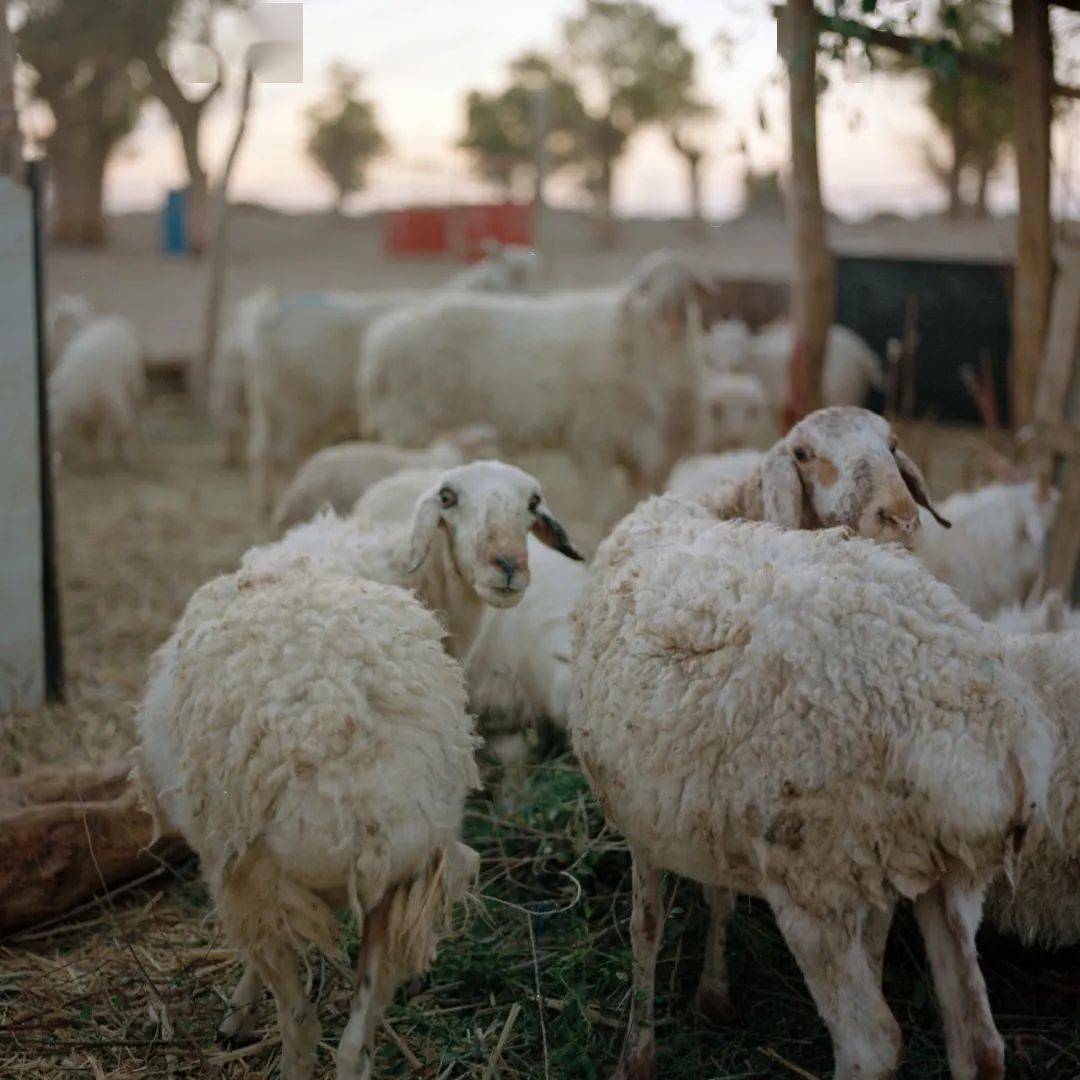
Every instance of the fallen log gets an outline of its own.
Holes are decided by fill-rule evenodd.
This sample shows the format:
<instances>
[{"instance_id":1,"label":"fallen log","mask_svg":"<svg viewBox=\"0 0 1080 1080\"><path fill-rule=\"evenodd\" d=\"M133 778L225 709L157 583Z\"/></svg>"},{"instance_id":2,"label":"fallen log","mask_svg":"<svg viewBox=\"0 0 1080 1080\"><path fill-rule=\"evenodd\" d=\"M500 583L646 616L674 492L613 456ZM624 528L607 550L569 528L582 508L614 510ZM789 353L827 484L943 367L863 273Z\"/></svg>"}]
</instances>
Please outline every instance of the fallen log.
<instances>
[{"instance_id":1,"label":"fallen log","mask_svg":"<svg viewBox=\"0 0 1080 1080\"><path fill-rule=\"evenodd\" d=\"M189 854L181 838L174 834L161 837L148 852L154 834L152 817L140 803L137 787L130 777L131 763L123 759L103 764L61 769L43 768L19 777L0 780L0 933L8 933L60 916L83 902L150 871L165 861L175 862Z\"/></svg>"}]
</instances>

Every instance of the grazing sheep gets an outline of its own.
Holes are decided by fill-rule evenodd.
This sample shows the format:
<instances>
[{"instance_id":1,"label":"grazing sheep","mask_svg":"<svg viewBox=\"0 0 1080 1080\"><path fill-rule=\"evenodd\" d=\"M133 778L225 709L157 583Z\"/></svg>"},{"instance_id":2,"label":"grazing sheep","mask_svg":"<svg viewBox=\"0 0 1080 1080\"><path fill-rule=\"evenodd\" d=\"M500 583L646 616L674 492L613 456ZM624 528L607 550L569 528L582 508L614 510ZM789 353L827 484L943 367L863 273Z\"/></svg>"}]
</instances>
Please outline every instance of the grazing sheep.
<instances>
[{"instance_id":1,"label":"grazing sheep","mask_svg":"<svg viewBox=\"0 0 1080 1080\"><path fill-rule=\"evenodd\" d=\"M92 306L84 297L66 294L57 297L47 308L46 318L48 370L54 370L67 345L77 332L89 323L94 314Z\"/></svg>"},{"instance_id":2,"label":"grazing sheep","mask_svg":"<svg viewBox=\"0 0 1080 1080\"><path fill-rule=\"evenodd\" d=\"M713 492L741 483L751 477L764 460L765 454L757 450L737 450L721 453L700 454L681 459L672 470L665 486L665 492L693 498L706 498Z\"/></svg>"},{"instance_id":3,"label":"grazing sheep","mask_svg":"<svg viewBox=\"0 0 1080 1080\"><path fill-rule=\"evenodd\" d=\"M932 572L953 587L959 596L986 619L1001 608L1019 602L1028 595L1043 565L1045 543L1056 515L1059 498L1058 492L1031 481L1023 483L991 484L972 493L955 494L942 502L941 511L954 525L948 534L926 522L916 551Z\"/></svg>"},{"instance_id":4,"label":"grazing sheep","mask_svg":"<svg viewBox=\"0 0 1080 1080\"><path fill-rule=\"evenodd\" d=\"M484 605L508 609L520 601L530 583L530 562L526 539L529 534L571 558L581 559L544 502L538 482L526 472L500 462L481 461L444 470L416 501L409 522L366 532L353 520L327 512L294 529L277 542L247 551L241 568L255 573L271 570L282 561L303 554L343 572L413 589L426 606L446 620L450 653L460 659L466 655L479 630Z\"/></svg>"},{"instance_id":5,"label":"grazing sheep","mask_svg":"<svg viewBox=\"0 0 1080 1080\"><path fill-rule=\"evenodd\" d=\"M400 289L373 293L321 292L293 295L279 302L261 321L256 352L249 357L245 373L246 396L250 415L248 457L254 494L261 511L269 516L279 489L305 458L325 447L361 433L356 412L355 383L360 344L368 328L382 315L439 294L431 290ZM447 289L452 295L468 291L503 291L509 282L520 280L521 252L491 257L448 282ZM417 445L426 445L437 433L471 421L454 419L429 429Z\"/></svg>"},{"instance_id":6,"label":"grazing sheep","mask_svg":"<svg viewBox=\"0 0 1080 1080\"><path fill-rule=\"evenodd\" d=\"M639 487L658 487L682 452L695 448L701 365L692 341L701 283L688 263L659 252L643 260L626 286L613 290L561 293L542 297L446 296L379 319L365 338L358 373L358 399L364 436L414 446L425 444L431 431L466 422L492 422L507 449L564 447L591 479L586 485L600 496L606 471L615 464L625 467Z\"/></svg>"},{"instance_id":7,"label":"grazing sheep","mask_svg":"<svg viewBox=\"0 0 1080 1080\"><path fill-rule=\"evenodd\" d=\"M706 362L712 366L754 375L762 382L769 403L775 415L779 416L787 404L790 386L790 365L793 349L793 330L789 321L779 320L747 338L742 337L737 328L726 327L712 332L717 337L705 345ZM825 405L861 405L870 389L883 390L884 380L880 359L858 335L846 327L833 325L828 332L822 394Z\"/></svg>"},{"instance_id":8,"label":"grazing sheep","mask_svg":"<svg viewBox=\"0 0 1080 1080\"><path fill-rule=\"evenodd\" d=\"M1006 635L1004 647L1008 667L1025 678L1038 694L1054 723L1060 743L1049 785L1047 829L1016 884L999 879L989 891L986 918L1001 931L1017 935L1024 944L1055 948L1080 944L1080 720L1076 706L1080 698L1080 630L1062 633L1048 632Z\"/></svg>"},{"instance_id":9,"label":"grazing sheep","mask_svg":"<svg viewBox=\"0 0 1080 1080\"><path fill-rule=\"evenodd\" d=\"M424 450L410 450L379 443L351 441L319 451L304 463L285 489L274 510L273 523L280 530L310 519L322 506L328 505L340 514L348 513L357 501L374 483L405 468L445 468L482 458L496 459L500 456L493 427L479 424L462 428L438 438Z\"/></svg>"},{"instance_id":10,"label":"grazing sheep","mask_svg":"<svg viewBox=\"0 0 1080 1080\"><path fill-rule=\"evenodd\" d=\"M361 943L350 1016L337 1050L337 1080L371 1080L376 1027L398 984L429 967L453 905L476 875L478 855L458 841L466 793L479 784L461 668L444 652L439 622L405 590L335 572L301 556L266 573L241 572L212 581L196 593L174 633L152 659L149 685L139 715L139 772L157 815L179 829L197 853L223 928L247 962L218 1033L229 1044L250 1035L263 982L276 1001L283 1080L306 1080L313 1077L320 1024L300 977L298 952L314 944L343 970L336 912L352 909Z\"/></svg>"},{"instance_id":11,"label":"grazing sheep","mask_svg":"<svg viewBox=\"0 0 1080 1080\"><path fill-rule=\"evenodd\" d=\"M210 413L224 441L225 465L232 467L241 463L247 436L248 409L245 391L245 370L249 360L257 352L259 328L276 303L276 293L272 288L264 287L237 302L229 322L222 334L211 366L209 396Z\"/></svg>"},{"instance_id":12,"label":"grazing sheep","mask_svg":"<svg viewBox=\"0 0 1080 1080\"><path fill-rule=\"evenodd\" d=\"M52 444L62 455L69 454L86 459L95 453L99 459L121 460L130 465L135 461L138 435L138 413L146 395L145 374L141 357L142 350L133 324L123 316L95 316L73 336L48 380L48 409Z\"/></svg>"},{"instance_id":13,"label":"grazing sheep","mask_svg":"<svg viewBox=\"0 0 1080 1080\"><path fill-rule=\"evenodd\" d=\"M716 452L747 447L770 446L778 436L777 424L760 380L751 375L707 372L703 377L700 406L702 414L697 445L707 451Z\"/></svg>"},{"instance_id":14,"label":"grazing sheep","mask_svg":"<svg viewBox=\"0 0 1080 1080\"><path fill-rule=\"evenodd\" d=\"M630 1022L619 1077L656 1077L652 979L663 926L659 873L665 869L701 882L716 895L750 893L767 899L833 1038L837 1077L886 1080L900 1061L901 1033L881 992L882 953L896 899L912 898L933 972L954 1078L1003 1077L1003 1044L991 1016L974 943L984 889L999 868L1012 866L1026 829L1032 843L1044 809L1054 736L1032 689L1005 667L998 637L908 553L833 530L813 534L742 522L716 522L706 509L663 496L647 503L632 537L603 543L575 614L574 671L570 716L574 747L610 823L627 836L633 858L633 985Z\"/></svg>"}]
</instances>

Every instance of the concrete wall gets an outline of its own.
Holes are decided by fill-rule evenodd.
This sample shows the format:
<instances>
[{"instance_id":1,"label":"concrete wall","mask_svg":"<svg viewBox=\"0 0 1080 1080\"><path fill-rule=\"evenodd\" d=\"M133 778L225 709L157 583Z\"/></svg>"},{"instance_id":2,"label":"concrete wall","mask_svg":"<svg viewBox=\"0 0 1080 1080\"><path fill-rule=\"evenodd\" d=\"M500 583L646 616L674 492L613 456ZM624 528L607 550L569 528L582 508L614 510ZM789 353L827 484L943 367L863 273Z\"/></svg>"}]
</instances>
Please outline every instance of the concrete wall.
<instances>
[{"instance_id":1,"label":"concrete wall","mask_svg":"<svg viewBox=\"0 0 1080 1080\"><path fill-rule=\"evenodd\" d=\"M45 653L42 578L43 569L35 327L31 192L7 178L0 176L0 711L39 706L44 696Z\"/></svg>"}]
</instances>

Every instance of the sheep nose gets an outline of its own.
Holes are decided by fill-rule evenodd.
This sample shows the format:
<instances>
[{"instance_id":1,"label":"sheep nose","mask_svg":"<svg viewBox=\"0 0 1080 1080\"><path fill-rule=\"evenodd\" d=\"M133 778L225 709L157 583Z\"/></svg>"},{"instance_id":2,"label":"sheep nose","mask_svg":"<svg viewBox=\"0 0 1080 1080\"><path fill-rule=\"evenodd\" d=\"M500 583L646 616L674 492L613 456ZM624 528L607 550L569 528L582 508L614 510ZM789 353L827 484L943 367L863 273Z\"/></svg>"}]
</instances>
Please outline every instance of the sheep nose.
<instances>
[{"instance_id":1,"label":"sheep nose","mask_svg":"<svg viewBox=\"0 0 1080 1080\"><path fill-rule=\"evenodd\" d=\"M520 561L516 558L498 554L493 557L493 563L507 574L508 579L513 577L520 567Z\"/></svg>"}]
</instances>

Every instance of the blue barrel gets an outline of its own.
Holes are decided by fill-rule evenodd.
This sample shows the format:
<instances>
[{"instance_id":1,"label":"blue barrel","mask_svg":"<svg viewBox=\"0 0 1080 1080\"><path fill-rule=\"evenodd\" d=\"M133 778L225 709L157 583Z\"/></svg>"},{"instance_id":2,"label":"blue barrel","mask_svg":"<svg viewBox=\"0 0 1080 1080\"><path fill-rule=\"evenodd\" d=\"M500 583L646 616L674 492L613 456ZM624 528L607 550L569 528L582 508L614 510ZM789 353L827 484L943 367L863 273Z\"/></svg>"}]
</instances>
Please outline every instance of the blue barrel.
<instances>
[{"instance_id":1,"label":"blue barrel","mask_svg":"<svg viewBox=\"0 0 1080 1080\"><path fill-rule=\"evenodd\" d=\"M165 255L186 255L189 251L188 226L188 193L186 189L173 189L168 192L162 214L162 250Z\"/></svg>"}]
</instances>

